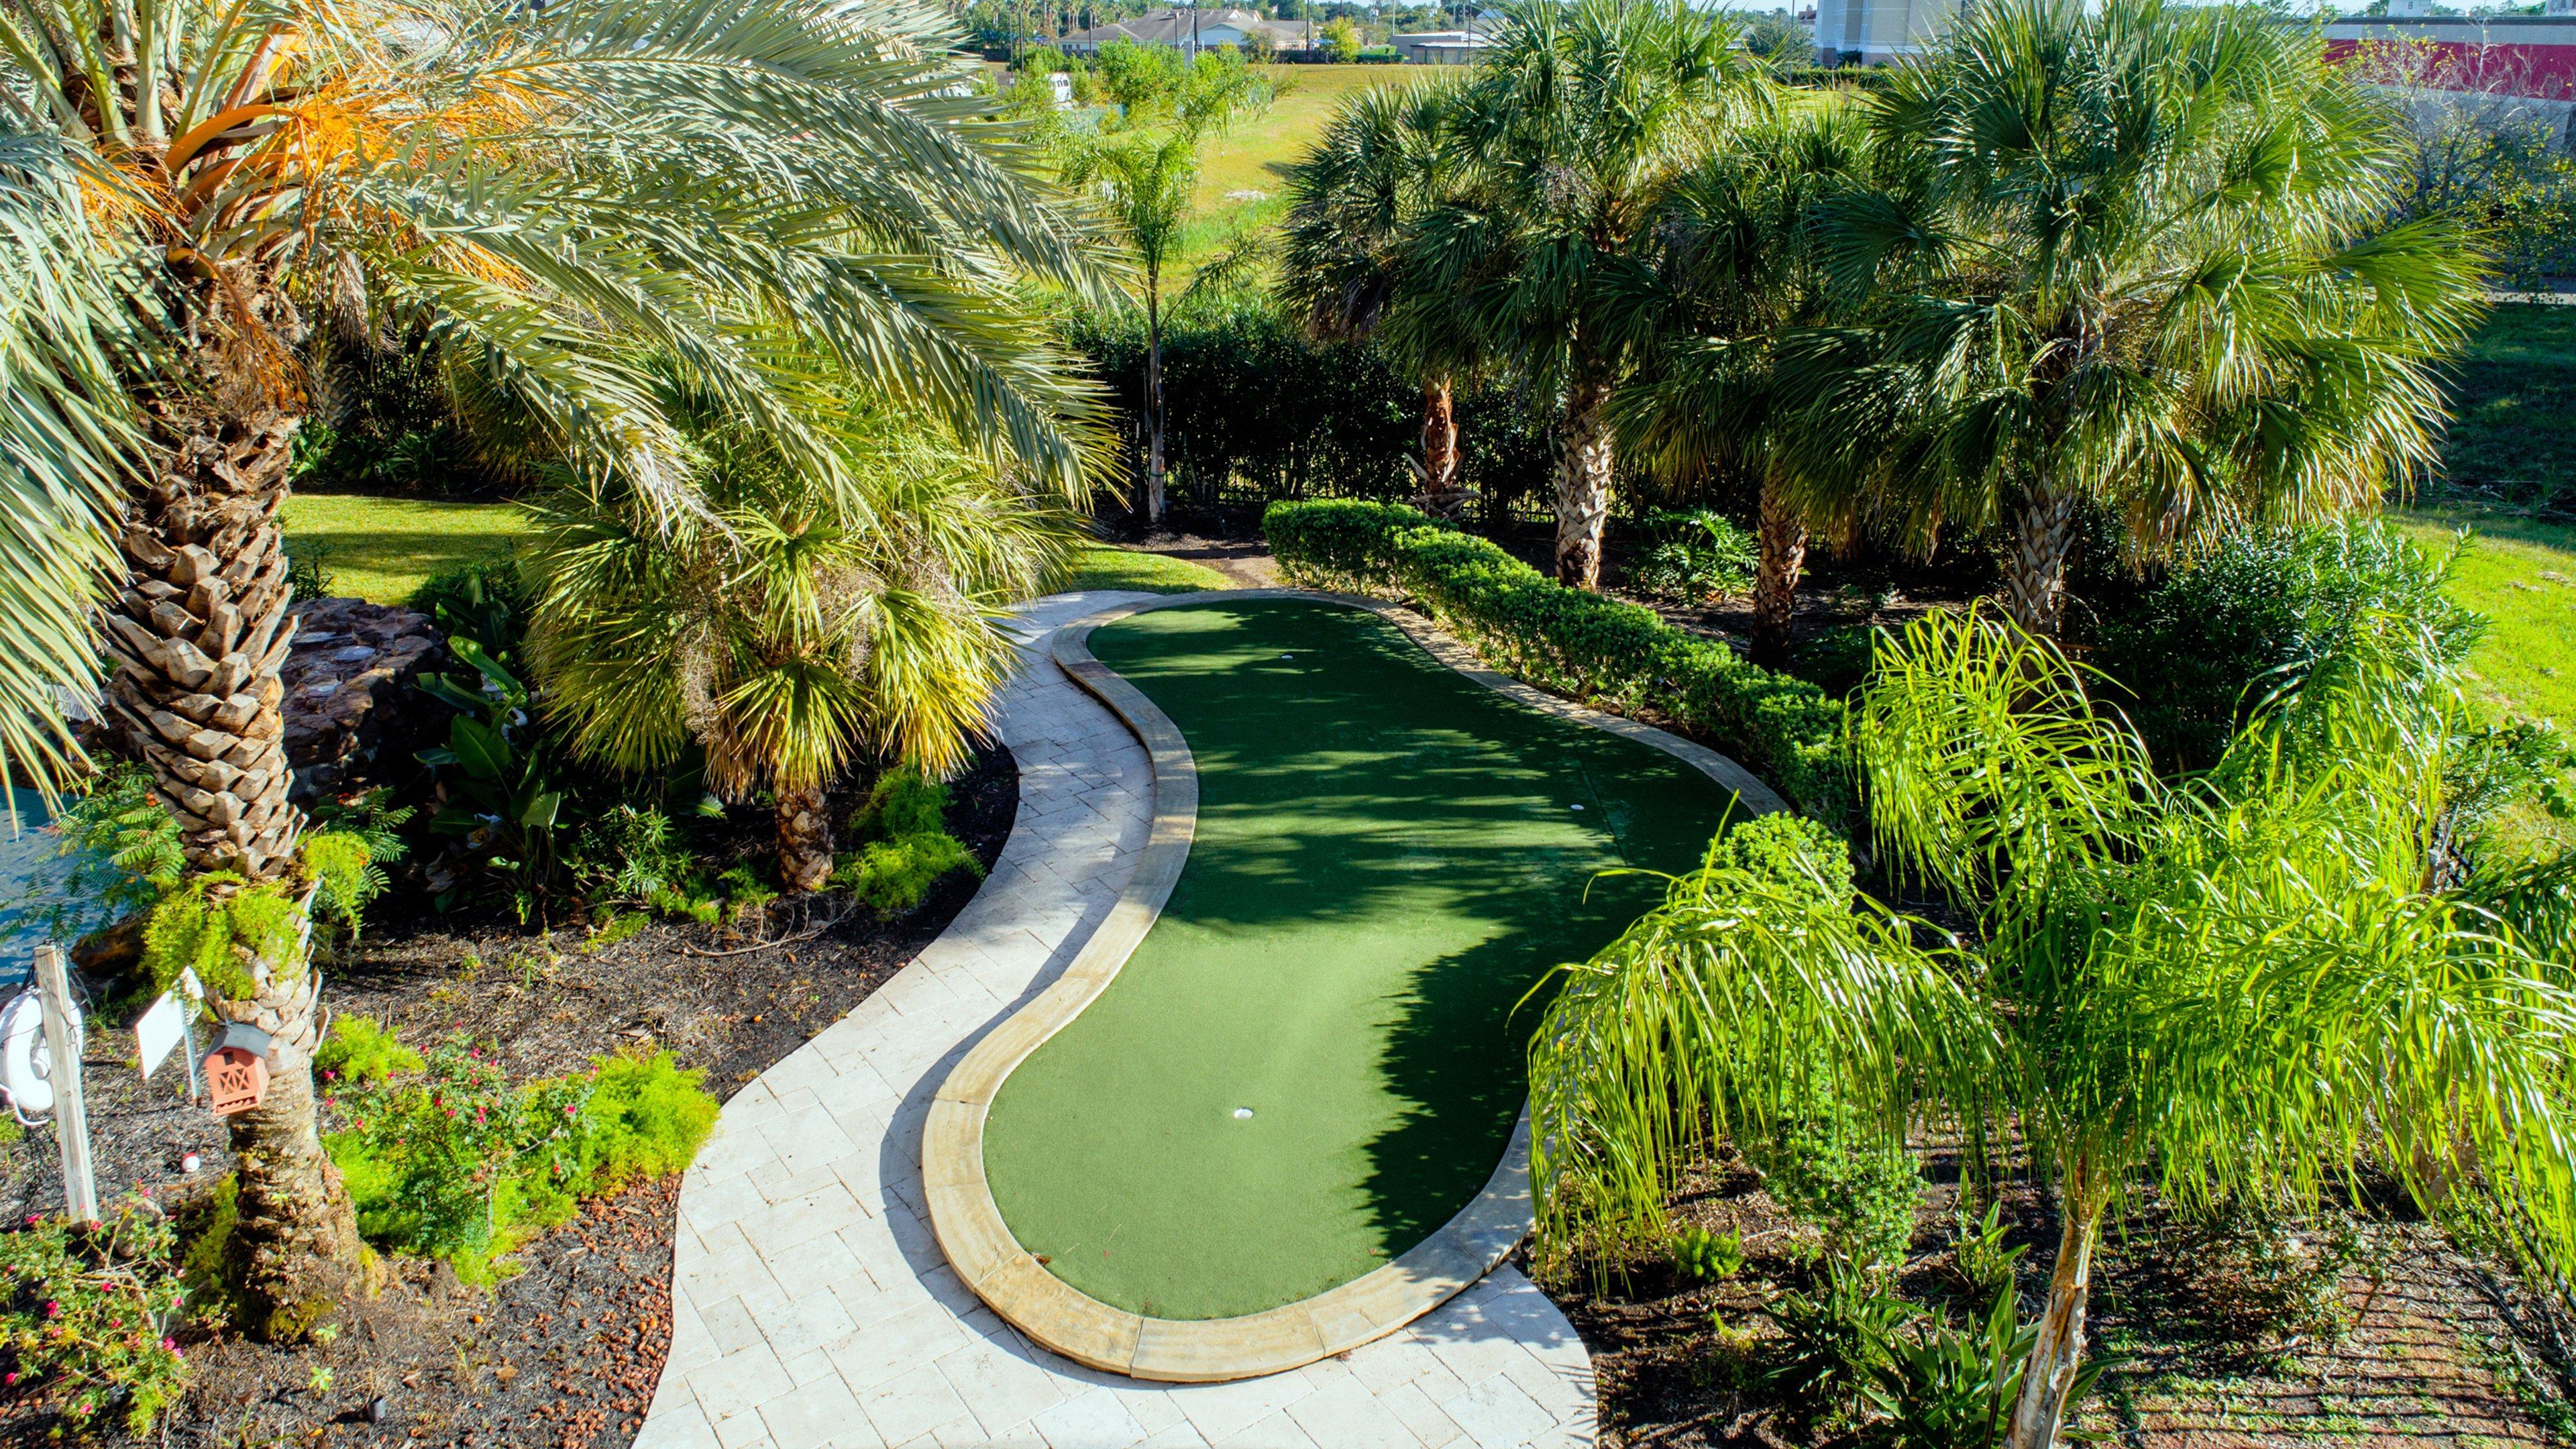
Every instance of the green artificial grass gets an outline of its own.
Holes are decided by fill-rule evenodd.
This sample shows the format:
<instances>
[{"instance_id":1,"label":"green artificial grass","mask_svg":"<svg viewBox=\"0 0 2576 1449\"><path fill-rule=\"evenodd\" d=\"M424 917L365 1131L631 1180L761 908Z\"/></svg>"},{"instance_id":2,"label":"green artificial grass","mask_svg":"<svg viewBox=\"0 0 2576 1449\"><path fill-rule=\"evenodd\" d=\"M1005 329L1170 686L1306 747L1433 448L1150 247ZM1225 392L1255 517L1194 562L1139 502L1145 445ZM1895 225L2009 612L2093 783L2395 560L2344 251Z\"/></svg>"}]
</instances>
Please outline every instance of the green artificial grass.
<instances>
[{"instance_id":1,"label":"green artificial grass","mask_svg":"<svg viewBox=\"0 0 2576 1449\"><path fill-rule=\"evenodd\" d=\"M526 514L516 505L301 493L290 496L282 518L287 552L294 559L319 558L333 596L356 597L383 604L403 604L430 575L469 562L506 556L529 530Z\"/></svg>"},{"instance_id":2,"label":"green artificial grass","mask_svg":"<svg viewBox=\"0 0 2576 1449\"><path fill-rule=\"evenodd\" d=\"M1513 1008L1557 963L1588 958L1661 894L1651 876L1594 877L1621 865L1675 872L1695 865L1729 808L1730 794L1671 755L1517 704L1445 668L1373 613L1315 600L1221 601L1142 614L1091 635L1094 654L1145 692L1187 736L1201 780L1192 853L1161 917L1108 990L1007 1079L988 1123L984 1164L998 1205L1018 1240L1067 1282L1105 1303L1172 1319L1235 1316L1295 1301L1357 1278L1419 1243L1474 1197L1497 1164L1525 1096L1524 1044L1540 1004Z\"/></svg>"},{"instance_id":3,"label":"green artificial grass","mask_svg":"<svg viewBox=\"0 0 2576 1449\"><path fill-rule=\"evenodd\" d=\"M1230 588L1232 584L1226 576L1189 560L1097 543L1083 545L1064 581L1054 586L1057 591L1124 590L1178 593Z\"/></svg>"}]
</instances>

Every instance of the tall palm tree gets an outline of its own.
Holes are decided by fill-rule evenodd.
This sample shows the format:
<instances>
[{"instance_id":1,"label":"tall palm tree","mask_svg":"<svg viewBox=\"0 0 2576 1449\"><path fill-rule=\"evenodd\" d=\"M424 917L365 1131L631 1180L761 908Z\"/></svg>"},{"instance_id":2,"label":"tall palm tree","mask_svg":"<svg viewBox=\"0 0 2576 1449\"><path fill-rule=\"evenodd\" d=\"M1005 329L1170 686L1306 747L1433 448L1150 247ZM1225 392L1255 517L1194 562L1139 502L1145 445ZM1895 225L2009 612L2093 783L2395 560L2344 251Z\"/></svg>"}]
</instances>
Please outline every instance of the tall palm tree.
<instances>
[{"instance_id":1,"label":"tall palm tree","mask_svg":"<svg viewBox=\"0 0 2576 1449\"><path fill-rule=\"evenodd\" d=\"M2473 1183L2556 1273L2576 1265L2576 1129L2565 1087L2576 1061L2576 987L2500 902L2427 884L2465 709L2420 621L2375 617L2283 689L2211 775L2177 788L2160 784L2126 721L2095 707L2080 672L2051 645L1983 612L1927 617L1881 653L1854 720L1877 846L1899 870L1936 884L1977 918L1979 945L1832 890L1821 864L1755 874L1729 867L1676 879L1664 905L1568 980L1530 1048L1543 1233L1560 1240L1583 1214L1656 1221L1676 1172L1715 1130L1758 1141L1781 1121L1781 1061L1814 1062L1894 1139L1927 1118L2018 1132L2055 1190L2061 1228L2047 1301L2008 1426L2014 1449L2052 1445L2081 1372L2092 1253L2130 1186L2148 1181L2185 1202L2244 1192L2309 1196L2365 1159L2396 1176L2431 1211L2465 1207Z\"/></svg>"},{"instance_id":2,"label":"tall palm tree","mask_svg":"<svg viewBox=\"0 0 2576 1449\"><path fill-rule=\"evenodd\" d=\"M1778 346L1789 329L1815 325L1827 316L1830 290L1813 245L1815 212L1826 196L1861 179L1866 136L1846 108L1837 107L1735 132L1675 189L1658 230L1665 250L1658 271L1667 292L1655 350L1612 402L1624 444L1675 487L1690 488L1716 468L1732 466L1759 479L1759 555L1753 610L1753 657L1774 666L1786 658L1795 597L1812 525L1846 519L1856 500L1841 474L1804 472L1796 466L1796 434L1807 425L1797 398L1783 396Z\"/></svg>"},{"instance_id":3,"label":"tall palm tree","mask_svg":"<svg viewBox=\"0 0 2576 1449\"><path fill-rule=\"evenodd\" d=\"M1727 118L1753 109L1765 94L1758 64L1732 48L1732 23L1676 0L1640 4L1627 0L1532 1L1515 7L1456 105L1451 135L1456 181L1420 221L1414 258L1424 292L1449 299L1440 324L1466 329L1484 354L1515 369L1535 390L1558 398L1557 573L1562 582L1587 589L1597 585L1603 530L1611 500L1615 440L1607 409L1612 390L1635 360L1646 328L1641 301L1650 296L1653 225L1671 191ZM1411 322L1401 313L1385 329L1402 346Z\"/></svg>"},{"instance_id":4,"label":"tall palm tree","mask_svg":"<svg viewBox=\"0 0 2576 1449\"><path fill-rule=\"evenodd\" d=\"M1466 497L1456 484L1459 456L1452 384L1473 363L1474 349L1446 298L1419 290L1420 275L1405 266L1420 218L1443 199L1454 174L1445 131L1462 86L1448 76L1362 90L1344 101L1313 144L1287 171L1287 208L1278 291L1313 335L1334 340L1367 340L1399 307L1409 310L1408 326L1387 330L1385 345L1404 344L1403 363L1419 377L1423 396L1420 467L1425 509L1436 516L1454 517Z\"/></svg>"},{"instance_id":5,"label":"tall palm tree","mask_svg":"<svg viewBox=\"0 0 2576 1449\"><path fill-rule=\"evenodd\" d=\"M1099 196L1111 228L1142 266L1148 331L1146 524L1150 529L1162 526L1166 503L1162 355L1162 277L1177 256L1196 201L1200 143L1267 101L1268 87L1237 58L1210 52L1186 66L1149 60L1141 47L1128 79L1122 117L1089 134L1056 127L1066 187Z\"/></svg>"},{"instance_id":6,"label":"tall palm tree","mask_svg":"<svg viewBox=\"0 0 2576 1449\"><path fill-rule=\"evenodd\" d=\"M1871 323L1826 353L1841 420L1811 432L1827 464L1876 479L1917 526L2007 524L2005 599L2025 629L2054 637L2080 508L2091 499L2121 514L2133 552L2175 550L2246 520L2295 522L2368 505L2433 462L2443 414L2437 371L2479 315L2484 268L2463 225L2443 218L2386 226L2406 179L2408 149L2396 114L2323 58L2323 34L2251 5L2183 6L2156 0L2004 0L1967 9L1921 64L1897 69L1870 111L1881 183L1827 208L1824 244L1843 283L1880 292Z\"/></svg>"},{"instance_id":7,"label":"tall palm tree","mask_svg":"<svg viewBox=\"0 0 2576 1449\"><path fill-rule=\"evenodd\" d=\"M1039 158L950 92L967 73L945 21L906 7L830 0L561 0L544 8L371 0L0 0L0 133L23 175L52 179L0 192L13 235L79 235L52 281L18 273L0 356L111 355L114 380L70 364L14 377L4 450L64 513L131 478L118 530L127 579L102 611L114 672L105 699L183 826L191 866L260 882L292 876L302 819L287 797L278 672L295 632L277 520L305 400L298 350L322 322L361 332L425 321L547 430L566 457L621 469L668 519L689 514L681 442L635 360L645 346L668 357L802 464L847 487L837 452L809 420L793 336L1074 496L1089 458L1088 403L1006 291L1031 272L1093 290L1078 229L1027 183ZM324 1311L358 1264L346 1198L318 1143L310 1085L315 982L300 960L275 960L215 1009L272 1032L270 1101L234 1119L255 1329L298 1333Z\"/></svg>"},{"instance_id":8,"label":"tall palm tree","mask_svg":"<svg viewBox=\"0 0 2576 1449\"><path fill-rule=\"evenodd\" d=\"M891 757L936 776L956 770L1009 673L1014 646L998 625L1000 608L1033 595L1071 552L1073 513L1013 485L956 445L865 402L839 412L833 424L850 490L793 463L769 440L704 404L685 408L703 514L661 524L632 482L618 477L569 488L534 510L539 534L525 561L533 580L529 649L550 713L566 723L575 750L621 770L652 771L670 767L691 742L703 748L710 785L737 800L766 787L774 800L779 881L791 893L820 890L834 867L826 789L855 756Z\"/></svg>"}]
</instances>

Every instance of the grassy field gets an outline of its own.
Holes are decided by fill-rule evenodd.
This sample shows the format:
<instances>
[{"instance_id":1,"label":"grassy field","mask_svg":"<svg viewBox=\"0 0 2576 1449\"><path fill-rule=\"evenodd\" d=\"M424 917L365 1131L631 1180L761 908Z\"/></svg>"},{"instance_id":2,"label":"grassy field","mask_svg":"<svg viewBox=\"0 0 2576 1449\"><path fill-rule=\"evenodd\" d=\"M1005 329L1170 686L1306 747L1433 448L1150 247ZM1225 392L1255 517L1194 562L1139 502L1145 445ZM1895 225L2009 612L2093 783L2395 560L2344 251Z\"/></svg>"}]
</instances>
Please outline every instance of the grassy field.
<instances>
[{"instance_id":1,"label":"grassy field","mask_svg":"<svg viewBox=\"0 0 2576 1449\"><path fill-rule=\"evenodd\" d=\"M526 532L524 516L513 505L400 499L360 495L303 495L291 497L284 516L289 554L296 559L318 558L329 577L332 594L391 604L404 603L431 574L463 563L505 555ZM1172 593L1230 587L1226 576L1185 560L1092 543L1084 547L1063 590L1117 589Z\"/></svg>"},{"instance_id":2,"label":"grassy field","mask_svg":"<svg viewBox=\"0 0 2576 1449\"><path fill-rule=\"evenodd\" d=\"M2552 719L2576 731L2576 527L2429 507L2399 515L2410 533L2429 544L2444 545L2462 525L2472 529L2472 542L2454 574L2453 592L2462 602L2490 617L2489 632L2471 658L2473 693L2508 715Z\"/></svg>"},{"instance_id":3,"label":"grassy field","mask_svg":"<svg viewBox=\"0 0 2576 1449\"><path fill-rule=\"evenodd\" d=\"M2445 450L2445 473L2428 497L2462 504L2576 516L2576 306L2516 304L2497 308L2457 368L2456 415Z\"/></svg>"},{"instance_id":4,"label":"grassy field","mask_svg":"<svg viewBox=\"0 0 2576 1449\"><path fill-rule=\"evenodd\" d=\"M1201 151L1201 175L1196 197L1198 214L1182 245L1185 260L1193 265L1221 253L1237 233L1274 226L1284 212L1282 168L1303 151L1344 97L1363 90L1426 74L1424 69L1387 65L1297 65L1261 67L1262 73L1283 88L1280 97L1267 111L1206 144Z\"/></svg>"},{"instance_id":5,"label":"grassy field","mask_svg":"<svg viewBox=\"0 0 2576 1449\"><path fill-rule=\"evenodd\" d=\"M525 515L512 505L389 498L361 495L298 494L291 498L283 515L288 553L299 561L317 558L329 577L332 594L391 604L402 604L431 574L466 563L505 555L526 531Z\"/></svg>"}]
</instances>

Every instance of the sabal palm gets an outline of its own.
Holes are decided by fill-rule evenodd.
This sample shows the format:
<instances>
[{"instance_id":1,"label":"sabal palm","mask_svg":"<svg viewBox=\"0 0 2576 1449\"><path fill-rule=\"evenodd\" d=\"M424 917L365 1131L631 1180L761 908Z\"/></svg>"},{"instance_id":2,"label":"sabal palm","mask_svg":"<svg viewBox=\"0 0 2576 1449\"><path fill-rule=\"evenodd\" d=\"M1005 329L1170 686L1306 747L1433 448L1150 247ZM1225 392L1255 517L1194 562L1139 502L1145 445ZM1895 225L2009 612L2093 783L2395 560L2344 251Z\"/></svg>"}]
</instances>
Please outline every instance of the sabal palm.
<instances>
[{"instance_id":1,"label":"sabal palm","mask_svg":"<svg viewBox=\"0 0 2576 1449\"><path fill-rule=\"evenodd\" d=\"M1916 527L2009 525L2005 598L2025 628L2055 636L2079 510L2089 498L2122 516L2131 550L2169 551L2248 520L2299 521L2367 505L2432 463L2443 414L2437 371L2480 312L2483 267L2463 226L2439 218L2388 227L2409 154L2395 115L2323 57L2323 34L2255 6L2182 7L2157 0L2004 0L1967 9L1921 64L1898 69L1870 112L1880 184L1827 210L1824 244L1845 284L1878 291L1874 322L1819 353L1831 420L1808 429L1825 464L1874 480Z\"/></svg>"},{"instance_id":2,"label":"sabal palm","mask_svg":"<svg viewBox=\"0 0 2576 1449\"><path fill-rule=\"evenodd\" d=\"M1849 110L1839 106L1733 132L1675 189L1662 224L1657 339L1637 374L1612 400L1624 445L1674 487L1687 489L1728 466L1759 479L1759 559L1753 609L1754 656L1773 665L1783 659L1810 527L1846 518L1856 502L1842 475L1804 473L1795 466L1797 433L1805 424L1796 397L1782 397L1779 345L1787 329L1817 324L1828 314L1829 289L1814 246L1816 212L1824 199L1865 176L1865 137Z\"/></svg>"},{"instance_id":3,"label":"sabal palm","mask_svg":"<svg viewBox=\"0 0 2576 1449\"><path fill-rule=\"evenodd\" d=\"M1437 516L1454 516L1463 498L1455 484L1459 460L1452 384L1460 371L1472 365L1474 350L1447 298L1423 289L1421 275L1405 265L1416 225L1443 198L1452 179L1447 129L1462 86L1450 77L1438 77L1367 89L1345 100L1307 151L1288 168L1278 291L1312 334L1334 340L1367 340L1399 308L1409 312L1408 326L1387 330L1386 345L1403 344L1401 363L1420 378L1423 400L1421 467L1425 508Z\"/></svg>"},{"instance_id":4,"label":"sabal palm","mask_svg":"<svg viewBox=\"0 0 2576 1449\"><path fill-rule=\"evenodd\" d=\"M1514 369L1536 392L1558 398L1557 573L1562 582L1588 588L1597 584L1602 534L1611 498L1614 446L1607 401L1644 342L1654 224L1669 194L1724 122L1760 103L1759 65L1732 48L1732 23L1685 4L1535 0L1512 9L1482 64L1459 98L1450 129L1454 182L1420 221L1408 265L1425 293L1448 298L1448 313L1395 314L1385 329L1399 346L1410 346L1418 325L1464 328L1482 354Z\"/></svg>"},{"instance_id":5,"label":"sabal palm","mask_svg":"<svg viewBox=\"0 0 2576 1449\"><path fill-rule=\"evenodd\" d=\"M2146 1180L2187 1201L2226 1193L2311 1195L2367 1158L2396 1175L2429 1207L2464 1189L2444 1176L2465 1159L2555 1271L2576 1264L2576 1138L2564 1086L2576 1058L2576 989L2530 936L2475 897L2427 888L2458 699L2405 638L2413 621L2380 618L2271 705L2213 774L2177 788L2160 784L2125 721L2095 708L2079 672L2051 647L1999 619L1933 615L1883 651L1854 723L1878 847L1899 870L1935 881L1977 915L1982 941L1973 946L1865 900L1855 908L1814 881L1711 870L1676 880L1665 903L1590 965L1573 969L1532 1047L1534 1137L1548 1233L1561 1234L1586 1212L1656 1221L1676 1170L1712 1130L1758 1139L1778 1121L1779 1064L1816 1061L1892 1135L1929 1118L2020 1134L2055 1191L2062 1227L2048 1299L2008 1435L2016 1449L2053 1443L2081 1365L2092 1251L2128 1187Z\"/></svg>"},{"instance_id":6,"label":"sabal palm","mask_svg":"<svg viewBox=\"0 0 2576 1449\"><path fill-rule=\"evenodd\" d=\"M731 417L693 407L694 481L706 513L664 523L630 482L571 487L534 510L539 533L524 562L533 580L529 649L551 714L566 724L575 750L620 770L655 771L674 765L692 742L703 750L710 785L731 799L767 789L774 799L779 879L789 892L820 890L834 865L826 789L855 757L893 758L936 775L955 770L1008 675L1014 647L999 626L999 609L1034 594L1069 553L1071 514L1011 486L959 448L878 408L855 406L838 414L841 488Z\"/></svg>"},{"instance_id":7,"label":"sabal palm","mask_svg":"<svg viewBox=\"0 0 2576 1449\"><path fill-rule=\"evenodd\" d=\"M1078 231L1025 181L1037 160L950 90L965 73L945 21L908 7L823 0L561 0L547 7L360 0L0 0L0 137L20 185L3 189L13 307L0 351L21 366L0 432L25 518L66 522L65 560L96 545L107 493L131 499L117 525L128 581L103 612L116 668L106 698L184 825L191 863L263 880L293 870L301 817L287 799L278 671L294 633L277 518L304 401L297 351L315 326L391 333L425 321L584 467L618 469L669 517L688 514L679 438L635 358L649 347L804 464L844 483L831 442L809 423L798 339L1073 495L1087 466L1086 393L1071 382L1005 290L1031 271L1088 287ZM234 1120L255 1329L301 1331L345 1288L361 1253L315 1126L309 1063L318 1017L302 961L264 962L254 998L217 1007L272 1031L270 1098ZM12 622L51 631L6 678L91 682L69 625L86 600L76 589Z\"/></svg>"}]
</instances>

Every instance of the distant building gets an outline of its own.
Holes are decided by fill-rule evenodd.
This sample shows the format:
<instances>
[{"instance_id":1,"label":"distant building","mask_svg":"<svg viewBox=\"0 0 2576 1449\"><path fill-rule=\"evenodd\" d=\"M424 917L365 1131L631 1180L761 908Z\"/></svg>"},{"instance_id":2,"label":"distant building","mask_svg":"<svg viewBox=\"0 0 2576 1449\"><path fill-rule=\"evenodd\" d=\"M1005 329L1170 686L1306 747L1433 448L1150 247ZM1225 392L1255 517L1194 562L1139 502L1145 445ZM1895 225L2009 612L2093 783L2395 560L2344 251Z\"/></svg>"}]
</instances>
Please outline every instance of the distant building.
<instances>
[{"instance_id":1,"label":"distant building","mask_svg":"<svg viewBox=\"0 0 2576 1449\"><path fill-rule=\"evenodd\" d=\"M1390 43L1405 63L1443 65L1462 65L1474 63L1496 44L1492 37L1478 30L1461 30L1394 34Z\"/></svg>"},{"instance_id":2,"label":"distant building","mask_svg":"<svg viewBox=\"0 0 2576 1449\"><path fill-rule=\"evenodd\" d=\"M1067 34L1054 43L1066 54L1094 54L1104 45L1119 39L1178 48L1194 56L1200 50L1229 46L1248 49L1299 50L1306 46L1305 26L1297 22L1272 20L1246 8L1210 9L1170 7Z\"/></svg>"},{"instance_id":3,"label":"distant building","mask_svg":"<svg viewBox=\"0 0 2576 1449\"><path fill-rule=\"evenodd\" d=\"M1817 63L1829 66L1839 64L1885 65L1921 53L1928 41L1936 37L1957 11L1957 0L1819 0L1813 12Z\"/></svg>"},{"instance_id":4,"label":"distant building","mask_svg":"<svg viewBox=\"0 0 2576 1449\"><path fill-rule=\"evenodd\" d=\"M2411 81L2431 88L2557 100L2576 98L2576 13L2555 13L2539 16L2456 17L2400 16L2393 13L2383 17L2347 17L2327 24L2328 58L2348 57L2365 44L2397 44L2421 50L2423 59ZM2554 9L2576 0L2552 0Z\"/></svg>"}]
</instances>

